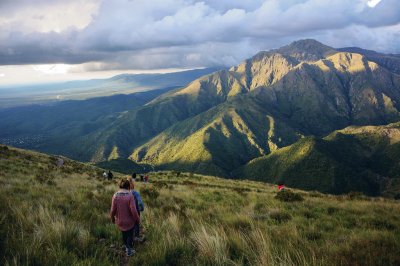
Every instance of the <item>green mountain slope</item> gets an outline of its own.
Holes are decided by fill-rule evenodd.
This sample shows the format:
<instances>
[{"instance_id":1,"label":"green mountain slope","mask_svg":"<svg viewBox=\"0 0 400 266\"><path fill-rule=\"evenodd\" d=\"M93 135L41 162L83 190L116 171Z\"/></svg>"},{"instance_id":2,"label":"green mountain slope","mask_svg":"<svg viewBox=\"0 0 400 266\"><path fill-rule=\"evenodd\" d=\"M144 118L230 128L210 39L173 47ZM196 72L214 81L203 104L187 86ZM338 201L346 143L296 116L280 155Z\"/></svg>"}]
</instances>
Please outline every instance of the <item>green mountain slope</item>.
<instances>
[{"instance_id":1,"label":"green mountain slope","mask_svg":"<svg viewBox=\"0 0 400 266\"><path fill-rule=\"evenodd\" d=\"M171 169L180 169L227 176L235 169L253 158L268 154L278 147L287 146L305 135L323 136L335 130L351 125L384 124L400 120L400 77L375 63L368 61L363 55L341 52L337 52L322 45L319 49L315 49L316 41L305 41L292 44L293 48L287 47L282 48L282 54L275 54L280 51L260 53L253 58L230 70L245 86L248 92L228 99L227 101L196 116L175 124L152 139L134 150L130 158L135 161L152 164L157 167ZM300 58L315 61L298 61ZM299 49L307 49L299 55ZM311 56L313 50L317 51L315 55Z\"/></svg>"},{"instance_id":2,"label":"green mountain slope","mask_svg":"<svg viewBox=\"0 0 400 266\"><path fill-rule=\"evenodd\" d=\"M77 154L78 149L73 148L77 140L110 124L120 115L127 110L131 110L142 106L156 97L175 88L165 88L165 89L142 92L126 95L118 95L103 97L99 97L86 100L74 101L64 101L49 105L38 105L26 106L4 109L0 109L0 143L38 150L51 153L61 153L65 155Z\"/></svg>"},{"instance_id":3,"label":"green mountain slope","mask_svg":"<svg viewBox=\"0 0 400 266\"><path fill-rule=\"evenodd\" d=\"M350 127L336 131L324 138L308 137L302 139L290 146L277 150L270 154L253 160L235 172L236 176L276 183L284 183L291 186L309 190L317 190L329 193L346 193L352 191L359 191L371 195L380 195L396 197L400 197L400 122L384 126Z\"/></svg>"},{"instance_id":4,"label":"green mountain slope","mask_svg":"<svg viewBox=\"0 0 400 266\"><path fill-rule=\"evenodd\" d=\"M126 87L144 86L151 90L129 94L122 94L76 101L62 101L37 105L22 106L4 109L0 109L0 143L26 148L34 149L45 152L62 154L80 160L89 161L97 152L101 143L99 135L110 127L109 135L115 127L110 125L119 118L133 111L149 102L158 96L183 85L198 77L216 70L215 68L205 68L173 73L161 74L121 75L105 80L96 80L77 82L68 82L64 84L52 85L44 88L45 93L64 93L71 94L90 88L99 93L107 88L115 92L121 89L118 84L122 84ZM24 95L31 92L40 93L41 87L28 88L22 87L16 89L15 94ZM8 89L2 89L0 93L0 100L7 93ZM121 122L126 118L121 118ZM93 88L89 86L98 86ZM163 89L154 89L159 87Z\"/></svg>"},{"instance_id":5,"label":"green mountain slope","mask_svg":"<svg viewBox=\"0 0 400 266\"><path fill-rule=\"evenodd\" d=\"M136 182L136 189L140 191L146 209L141 214L141 229L146 238L145 243L135 243L136 254L129 259L125 257L120 233L109 217L112 196L118 189L118 180L127 176L114 172L115 180L109 181L102 178L102 169L65 158L63 167L56 167L56 157L0 145L0 265L198 265L325 265L328 261L330 265L398 265L400 261L399 202L389 199L348 196L336 196L290 189L292 193L283 195L295 195L301 201L289 202L278 200L276 186L264 183L251 181L229 180L214 177L172 172L162 172L150 173L150 183Z\"/></svg>"},{"instance_id":6,"label":"green mountain slope","mask_svg":"<svg viewBox=\"0 0 400 266\"><path fill-rule=\"evenodd\" d=\"M356 47L349 47L345 48L340 48L336 50L347 52L363 54L367 59L380 65L388 69L394 73L399 74L400 74L400 55L398 54L384 54L369 50L363 49Z\"/></svg>"},{"instance_id":7,"label":"green mountain slope","mask_svg":"<svg viewBox=\"0 0 400 266\"><path fill-rule=\"evenodd\" d=\"M334 131L352 125L381 125L400 121L400 78L394 67L374 58L387 56L376 53L371 60L371 53L360 49L360 53L332 48L313 40L301 40L275 50L261 52L228 70L223 70L198 78L186 86L169 91L155 98L143 105L95 121L97 126L76 135L68 141L62 138L47 142L39 148L48 152L64 154L78 160L97 162L112 160L119 166L125 165L128 158L141 165L150 165L155 168L180 170L229 177L233 177L233 172L255 158L268 155L275 150L292 144L305 136L323 137ZM323 191L340 192L327 189L325 184L320 186ZM377 190L367 190L368 194L378 194ZM365 183L355 184L356 190Z\"/></svg>"}]
</instances>

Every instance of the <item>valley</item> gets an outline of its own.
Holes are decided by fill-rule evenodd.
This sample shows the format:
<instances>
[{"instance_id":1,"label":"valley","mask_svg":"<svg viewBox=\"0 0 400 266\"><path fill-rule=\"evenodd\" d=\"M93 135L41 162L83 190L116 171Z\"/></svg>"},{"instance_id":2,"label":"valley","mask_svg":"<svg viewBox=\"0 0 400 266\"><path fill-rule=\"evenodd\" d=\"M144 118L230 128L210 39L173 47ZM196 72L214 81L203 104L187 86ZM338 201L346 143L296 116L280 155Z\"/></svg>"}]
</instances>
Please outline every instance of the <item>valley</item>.
<instances>
[{"instance_id":1,"label":"valley","mask_svg":"<svg viewBox=\"0 0 400 266\"><path fill-rule=\"evenodd\" d=\"M314 40L308 39L294 42L278 49L261 52L230 69L220 70L193 80L187 85L131 94L96 98L80 101L66 101L53 106L32 106L0 110L0 137L5 143L54 154L60 154L82 161L97 163L124 171L124 165L130 165L126 160L131 160L133 169L145 165L158 170L173 170L215 175L230 178L246 178L273 182L288 182L291 186L338 194L355 190L370 195L396 196L398 189L396 185L386 193L385 184L397 184L395 172L385 168L399 165L399 157L391 155L390 163L379 160L372 168L364 163L382 154L369 155L368 146L358 154L359 149L353 152L355 157L361 156L360 162L338 162L336 157L340 154L341 142L333 144L333 152L322 152L331 166L320 170L313 163L305 165L306 157L294 160L297 166L281 165L260 158L280 158L289 145L309 145L316 147L337 130L353 126L386 125L400 120L400 77L397 72L398 57L381 54L361 49L349 48L335 49ZM305 168L297 176L296 167ZM131 80L128 76L122 76L115 79ZM313 141L313 136L317 141L315 145L306 141ZM40 139L34 136L47 136ZM296 179L291 177L296 172Z\"/></svg>"}]
</instances>

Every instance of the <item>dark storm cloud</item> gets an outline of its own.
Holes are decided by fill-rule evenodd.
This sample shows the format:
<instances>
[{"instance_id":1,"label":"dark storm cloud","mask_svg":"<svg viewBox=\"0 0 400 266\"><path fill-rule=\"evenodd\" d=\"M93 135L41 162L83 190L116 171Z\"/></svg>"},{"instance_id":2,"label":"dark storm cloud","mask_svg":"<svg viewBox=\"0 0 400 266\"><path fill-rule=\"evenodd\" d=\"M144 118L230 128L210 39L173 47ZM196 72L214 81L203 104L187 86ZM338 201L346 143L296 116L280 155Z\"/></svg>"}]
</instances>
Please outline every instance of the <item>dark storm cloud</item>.
<instances>
[{"instance_id":1,"label":"dark storm cloud","mask_svg":"<svg viewBox=\"0 0 400 266\"><path fill-rule=\"evenodd\" d=\"M36 1L20 0L15 1L3 0L0 4L0 64L55 63L81 63L94 61L103 62L102 68L144 68L187 67L234 64L260 50L273 48L299 38L314 38L337 47L350 45L390 52L400 52L398 37L400 17L400 6L397 0L383 0L373 8L369 7L366 0L267 0L263 1L237 0L222 1L168 0L145 1L141 0L91 0L89 5L84 0L61 1L40 0ZM51 14L65 10L65 16L56 16ZM75 11L82 9L86 12L80 14ZM91 69L90 63L85 67ZM24 11L29 13L23 17Z\"/></svg>"}]
</instances>

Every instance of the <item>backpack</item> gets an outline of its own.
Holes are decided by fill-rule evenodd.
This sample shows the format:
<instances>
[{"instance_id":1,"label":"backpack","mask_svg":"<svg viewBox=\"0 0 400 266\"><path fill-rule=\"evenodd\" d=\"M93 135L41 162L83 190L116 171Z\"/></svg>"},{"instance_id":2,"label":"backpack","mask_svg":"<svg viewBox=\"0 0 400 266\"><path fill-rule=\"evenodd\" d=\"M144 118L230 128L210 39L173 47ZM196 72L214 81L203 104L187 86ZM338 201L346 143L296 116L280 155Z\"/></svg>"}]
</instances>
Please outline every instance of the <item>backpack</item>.
<instances>
[{"instance_id":1,"label":"backpack","mask_svg":"<svg viewBox=\"0 0 400 266\"><path fill-rule=\"evenodd\" d=\"M136 206L138 212L143 212L144 210L144 204L139 193L140 192L138 192L134 190L133 189L132 193L134 197Z\"/></svg>"}]
</instances>

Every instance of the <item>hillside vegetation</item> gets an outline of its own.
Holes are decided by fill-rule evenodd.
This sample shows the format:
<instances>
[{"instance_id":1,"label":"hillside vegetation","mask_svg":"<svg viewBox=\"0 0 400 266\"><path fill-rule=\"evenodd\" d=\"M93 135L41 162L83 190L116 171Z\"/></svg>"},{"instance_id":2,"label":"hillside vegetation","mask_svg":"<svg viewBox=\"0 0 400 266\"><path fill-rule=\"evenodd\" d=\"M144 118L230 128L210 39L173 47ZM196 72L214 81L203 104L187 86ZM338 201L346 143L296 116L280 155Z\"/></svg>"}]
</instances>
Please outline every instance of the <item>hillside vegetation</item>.
<instances>
[{"instance_id":1,"label":"hillside vegetation","mask_svg":"<svg viewBox=\"0 0 400 266\"><path fill-rule=\"evenodd\" d=\"M313 136L322 137L336 130L351 125L385 124L399 120L400 80L399 76L373 62L368 60L361 54L338 52L314 41L301 41L274 51L261 53L233 68L229 72L245 89L239 89L241 93L198 115L176 123L133 151L129 158L137 162L149 163L161 169L178 169L206 174L215 174L221 176L232 176L232 172L254 158L269 154L276 149L292 144L304 136ZM233 83L228 97L235 86ZM183 93L190 88L178 91Z\"/></svg>"},{"instance_id":2,"label":"hillside vegetation","mask_svg":"<svg viewBox=\"0 0 400 266\"><path fill-rule=\"evenodd\" d=\"M143 265L400 265L400 234L399 201L377 198L368 198L355 193L343 196L333 196L291 189L291 193L277 195L275 186L257 182L219 179L214 177L174 172L159 172L150 174L150 184L137 183L146 205L142 218L146 241L136 247L137 254L128 261L123 256L120 235L115 225L111 224L108 215L112 195L117 189L116 180L106 181L101 178L101 169L64 158L64 166L56 167L55 157L5 146L0 146L0 153L0 247L0 265L114 265L118 264ZM124 176L116 172L116 179Z\"/></svg>"},{"instance_id":3,"label":"hillside vegetation","mask_svg":"<svg viewBox=\"0 0 400 266\"><path fill-rule=\"evenodd\" d=\"M147 165L150 169L184 171L231 178L244 176L235 174L247 164L256 158L268 156L278 149L294 144L300 140L298 145L325 146L326 142L318 140L333 132L351 126L384 125L400 121L400 77L398 73L399 58L395 55L386 55L357 48L335 49L312 39L297 41L275 50L263 51L233 67L199 77L185 86L166 91L139 101L136 97L123 99L114 102L110 111L101 113L97 107L88 106L88 111L79 109L60 114L58 109L46 108L33 111L30 119L25 119L25 115L12 113L0 113L0 136L5 135L2 142L56 154L61 154L80 161L89 161L124 171ZM250 169L245 172L253 179L268 180L285 179L293 186L333 193L341 193L353 190L362 191L370 195L396 195L392 192L386 193L386 185L396 178L390 164L379 160L372 170L363 162L343 168L343 164L334 164L338 151L322 152L325 161L332 166L325 172L315 172L312 164L302 165L305 178L291 177L281 164L269 164L268 173ZM128 83L132 77L123 75L115 78ZM315 136L315 143L304 144L304 136L312 142ZM352 156L367 157L352 150ZM356 139L347 146L358 146ZM329 150L335 149L335 145L331 145ZM8 138L17 141L11 143Z\"/></svg>"},{"instance_id":4,"label":"hillside vegetation","mask_svg":"<svg viewBox=\"0 0 400 266\"><path fill-rule=\"evenodd\" d=\"M292 145L278 150L268 155L252 160L245 166L236 171L236 176L276 183L284 183L290 186L306 189L338 194L353 191L359 191L373 196L382 195L388 197L400 198L400 122L384 126L350 127L336 131L324 138L309 137L304 138Z\"/></svg>"}]
</instances>

